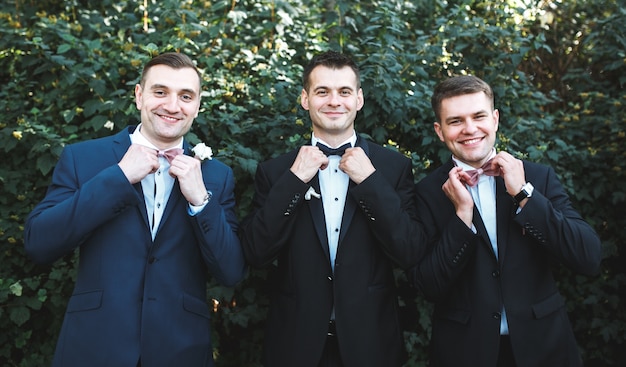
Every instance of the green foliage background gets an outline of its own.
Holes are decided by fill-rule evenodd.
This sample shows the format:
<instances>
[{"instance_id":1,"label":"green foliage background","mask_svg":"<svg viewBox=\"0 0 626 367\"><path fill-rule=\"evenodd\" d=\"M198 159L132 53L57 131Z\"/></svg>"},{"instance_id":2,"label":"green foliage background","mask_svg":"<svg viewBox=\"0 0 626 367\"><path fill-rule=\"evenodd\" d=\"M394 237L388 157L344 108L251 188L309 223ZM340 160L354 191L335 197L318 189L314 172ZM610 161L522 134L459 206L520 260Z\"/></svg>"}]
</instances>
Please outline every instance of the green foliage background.
<instances>
[{"instance_id":1,"label":"green foliage background","mask_svg":"<svg viewBox=\"0 0 626 367\"><path fill-rule=\"evenodd\" d=\"M366 1L320 0L142 1L104 0L13 0L0 3L0 148L4 153L0 172L0 366L46 366L50 362L66 303L72 291L76 257L70 255L50 266L36 266L24 257L22 233L25 217L42 198L63 145L111 134L139 120L131 94L142 64L156 53L174 50L190 54L204 71L204 94L201 113L188 137L192 143L203 141L214 148L219 158L233 167L236 175L239 214L242 218L250 209L255 164L299 145L309 134L309 122L298 103L302 65L316 52L332 48L352 54L361 66L366 104L357 121L357 130L412 158L418 180L448 157L433 132L429 98L434 84L451 74L474 73L493 85L501 114L500 147L528 159L553 165L580 211L601 235L605 257L599 277L580 277L558 267L560 287L568 300L568 309L587 366L623 366L626 362L625 248L626 156L626 92L626 5L623 0L520 0L500 1L460 0ZM259 366L268 299L264 286L266 270L253 270L245 281L233 290L211 284L207 299L214 307L215 355L219 366ZM409 361L406 366L426 366L431 306L414 293L401 272L397 273Z\"/></svg>"}]
</instances>

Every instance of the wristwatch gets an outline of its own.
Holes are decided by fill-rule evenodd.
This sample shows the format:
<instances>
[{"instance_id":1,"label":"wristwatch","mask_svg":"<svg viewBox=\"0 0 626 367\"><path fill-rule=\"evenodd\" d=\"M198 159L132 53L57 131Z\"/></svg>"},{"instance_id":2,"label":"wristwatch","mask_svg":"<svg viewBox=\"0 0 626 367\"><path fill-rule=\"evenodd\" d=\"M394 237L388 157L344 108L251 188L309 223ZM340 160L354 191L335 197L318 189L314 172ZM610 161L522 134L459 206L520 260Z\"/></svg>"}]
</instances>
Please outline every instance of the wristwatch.
<instances>
[{"instance_id":1,"label":"wristwatch","mask_svg":"<svg viewBox=\"0 0 626 367\"><path fill-rule=\"evenodd\" d=\"M532 196L534 189L533 185L529 182L526 182L522 187L520 192L513 197L513 200L516 205L519 205L521 201Z\"/></svg>"}]
</instances>

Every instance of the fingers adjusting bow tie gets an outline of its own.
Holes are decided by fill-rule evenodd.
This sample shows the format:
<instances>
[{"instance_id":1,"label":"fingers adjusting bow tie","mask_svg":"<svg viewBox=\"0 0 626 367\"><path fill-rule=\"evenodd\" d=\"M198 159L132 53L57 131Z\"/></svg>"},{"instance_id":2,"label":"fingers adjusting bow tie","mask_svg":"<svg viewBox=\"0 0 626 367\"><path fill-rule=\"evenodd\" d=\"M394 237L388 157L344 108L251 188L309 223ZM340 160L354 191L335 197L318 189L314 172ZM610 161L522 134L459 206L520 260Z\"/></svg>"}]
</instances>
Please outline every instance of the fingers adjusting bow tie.
<instances>
[{"instance_id":1,"label":"fingers adjusting bow tie","mask_svg":"<svg viewBox=\"0 0 626 367\"><path fill-rule=\"evenodd\" d=\"M344 154L345 150L352 147L350 143L347 143L337 148L331 148L319 142L315 145L327 156L335 155L339 156L341 156Z\"/></svg>"},{"instance_id":2,"label":"fingers adjusting bow tie","mask_svg":"<svg viewBox=\"0 0 626 367\"><path fill-rule=\"evenodd\" d=\"M172 149L162 150L158 150L157 155L159 157L165 157L171 165L172 160L178 155L183 154L184 150L180 148L170 148Z\"/></svg>"},{"instance_id":3,"label":"fingers adjusting bow tie","mask_svg":"<svg viewBox=\"0 0 626 367\"><path fill-rule=\"evenodd\" d=\"M484 174L488 176L500 176L500 167L496 165L493 169L491 164L492 158L484 164L479 168L475 170L470 170L464 171L469 175L469 179L461 181L470 186L474 186L478 183L480 175Z\"/></svg>"}]
</instances>

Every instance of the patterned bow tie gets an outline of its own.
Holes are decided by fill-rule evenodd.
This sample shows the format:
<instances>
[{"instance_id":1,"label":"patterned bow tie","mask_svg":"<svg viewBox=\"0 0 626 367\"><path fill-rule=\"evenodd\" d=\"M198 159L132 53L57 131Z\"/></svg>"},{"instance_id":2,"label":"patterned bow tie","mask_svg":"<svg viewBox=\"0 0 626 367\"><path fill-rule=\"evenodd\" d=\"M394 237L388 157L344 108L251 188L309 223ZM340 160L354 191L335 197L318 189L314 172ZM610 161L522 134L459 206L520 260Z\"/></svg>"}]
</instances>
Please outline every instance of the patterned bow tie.
<instances>
[{"instance_id":1,"label":"patterned bow tie","mask_svg":"<svg viewBox=\"0 0 626 367\"><path fill-rule=\"evenodd\" d=\"M170 148L172 149L163 150L159 150L157 153L158 157L165 157L171 165L172 160L178 155L183 154L184 150L180 148Z\"/></svg>"},{"instance_id":2,"label":"patterned bow tie","mask_svg":"<svg viewBox=\"0 0 626 367\"><path fill-rule=\"evenodd\" d=\"M475 170L470 170L464 171L470 176L468 180L463 180L464 183L470 186L474 186L478 183L480 175L483 174L489 176L500 176L500 168L498 165L494 168L491 167L492 158L484 164L479 168Z\"/></svg>"},{"instance_id":3,"label":"patterned bow tie","mask_svg":"<svg viewBox=\"0 0 626 367\"><path fill-rule=\"evenodd\" d=\"M347 143L337 148L331 148L319 142L315 145L327 156L336 155L341 156L344 154L345 150L352 147L350 143Z\"/></svg>"}]
</instances>

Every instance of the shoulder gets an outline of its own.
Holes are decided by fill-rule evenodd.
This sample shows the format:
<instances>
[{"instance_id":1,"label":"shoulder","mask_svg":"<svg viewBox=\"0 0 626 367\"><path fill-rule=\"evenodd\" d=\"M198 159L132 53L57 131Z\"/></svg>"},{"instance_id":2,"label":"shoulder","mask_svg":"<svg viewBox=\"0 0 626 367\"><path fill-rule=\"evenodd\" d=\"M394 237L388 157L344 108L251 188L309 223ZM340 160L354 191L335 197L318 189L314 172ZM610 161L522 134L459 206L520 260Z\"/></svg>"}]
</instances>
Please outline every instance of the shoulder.
<instances>
[{"instance_id":1,"label":"shoulder","mask_svg":"<svg viewBox=\"0 0 626 367\"><path fill-rule=\"evenodd\" d=\"M385 163L394 162L402 164L410 164L410 159L394 149L385 147L366 139L362 138L361 146L368 155L373 162Z\"/></svg>"},{"instance_id":2,"label":"shoulder","mask_svg":"<svg viewBox=\"0 0 626 367\"><path fill-rule=\"evenodd\" d=\"M547 181L556 176L555 170L551 166L544 164L523 160L524 169L526 180L533 182L534 181Z\"/></svg>"},{"instance_id":3,"label":"shoulder","mask_svg":"<svg viewBox=\"0 0 626 367\"><path fill-rule=\"evenodd\" d=\"M448 178L448 172L452 169L453 165L452 161L449 160L429 173L417 183L418 189L423 190L429 188L435 188L441 191L441 186Z\"/></svg>"},{"instance_id":4,"label":"shoulder","mask_svg":"<svg viewBox=\"0 0 626 367\"><path fill-rule=\"evenodd\" d=\"M258 164L260 168L266 171L272 171L277 170L282 173L285 169L291 166L295 160L299 150L298 148L269 159Z\"/></svg>"}]
</instances>

